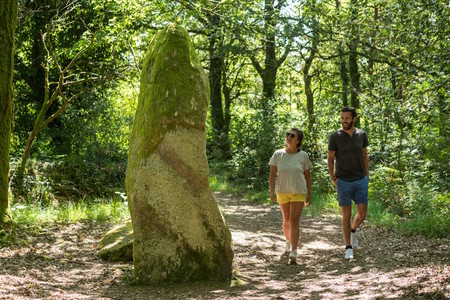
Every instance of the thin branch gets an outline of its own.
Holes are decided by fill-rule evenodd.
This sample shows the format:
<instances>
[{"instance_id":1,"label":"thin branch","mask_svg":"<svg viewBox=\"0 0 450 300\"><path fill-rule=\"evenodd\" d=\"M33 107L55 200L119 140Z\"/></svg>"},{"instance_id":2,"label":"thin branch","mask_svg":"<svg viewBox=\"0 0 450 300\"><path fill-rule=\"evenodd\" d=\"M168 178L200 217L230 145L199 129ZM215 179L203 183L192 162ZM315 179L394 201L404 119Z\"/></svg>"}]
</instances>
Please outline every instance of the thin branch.
<instances>
[{"instance_id":1,"label":"thin branch","mask_svg":"<svg viewBox=\"0 0 450 300\"><path fill-rule=\"evenodd\" d=\"M69 69L70 69L77 59L92 46L94 40L94 36L91 32L90 40L88 44L76 54L69 64L62 70L62 73L64 73ZM85 24L83 20L81 21Z\"/></svg>"},{"instance_id":2,"label":"thin branch","mask_svg":"<svg viewBox=\"0 0 450 300\"><path fill-rule=\"evenodd\" d=\"M65 87L74 85L82 83L91 82L101 81L105 78L100 76L99 77L95 77L85 78L78 80L74 81L64 82L63 86Z\"/></svg>"}]
</instances>

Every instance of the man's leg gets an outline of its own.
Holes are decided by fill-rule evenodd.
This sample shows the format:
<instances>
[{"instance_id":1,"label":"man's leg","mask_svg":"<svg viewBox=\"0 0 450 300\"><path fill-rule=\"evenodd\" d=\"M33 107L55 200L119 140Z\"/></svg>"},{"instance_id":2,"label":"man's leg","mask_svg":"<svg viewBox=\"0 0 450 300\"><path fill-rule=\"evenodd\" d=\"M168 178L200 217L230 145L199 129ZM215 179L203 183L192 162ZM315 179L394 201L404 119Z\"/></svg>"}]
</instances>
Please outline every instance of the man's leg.
<instances>
[{"instance_id":1,"label":"man's leg","mask_svg":"<svg viewBox=\"0 0 450 300\"><path fill-rule=\"evenodd\" d=\"M352 187L352 182L348 182L343 180L338 179L337 184L337 194L340 206L342 210L342 230L344 241L346 246L345 259L353 259L353 252L351 243L350 239L351 231L351 224L352 204L351 197L353 192Z\"/></svg>"},{"instance_id":2,"label":"man's leg","mask_svg":"<svg viewBox=\"0 0 450 300\"><path fill-rule=\"evenodd\" d=\"M363 204L360 203L356 204L357 213L354 218L352 223L351 228L352 230L356 230L359 226L365 219L366 218L368 205L367 204Z\"/></svg>"},{"instance_id":3,"label":"man's leg","mask_svg":"<svg viewBox=\"0 0 450 300\"><path fill-rule=\"evenodd\" d=\"M341 206L342 208L342 224L344 241L346 246L345 259L353 259L353 251L351 241L351 223L350 221L351 217L352 209L351 205L347 206Z\"/></svg>"},{"instance_id":4,"label":"man's leg","mask_svg":"<svg viewBox=\"0 0 450 300\"><path fill-rule=\"evenodd\" d=\"M351 205L347 205L349 206L341 206L342 212L342 229L344 241L346 246L352 245L351 244L350 239L351 227L351 223L350 221L352 212Z\"/></svg>"},{"instance_id":5,"label":"man's leg","mask_svg":"<svg viewBox=\"0 0 450 300\"><path fill-rule=\"evenodd\" d=\"M364 176L364 178L355 182L355 190L353 196L355 201L357 213L354 218L352 223L351 230L352 230L351 237L351 243L354 248L358 247L359 243L356 230L365 219L367 214L368 200L368 178Z\"/></svg>"}]
</instances>

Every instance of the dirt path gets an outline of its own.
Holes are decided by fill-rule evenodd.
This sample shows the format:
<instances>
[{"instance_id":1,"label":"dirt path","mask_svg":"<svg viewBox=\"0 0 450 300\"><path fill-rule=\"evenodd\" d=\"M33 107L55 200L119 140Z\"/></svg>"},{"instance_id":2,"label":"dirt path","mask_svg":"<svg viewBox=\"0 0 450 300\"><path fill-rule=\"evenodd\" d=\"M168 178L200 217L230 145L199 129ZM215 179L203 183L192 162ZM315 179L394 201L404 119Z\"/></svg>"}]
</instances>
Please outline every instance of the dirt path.
<instances>
[{"instance_id":1,"label":"dirt path","mask_svg":"<svg viewBox=\"0 0 450 300\"><path fill-rule=\"evenodd\" d=\"M18 242L0 249L0 299L304 299L450 299L450 266L449 241L442 239L428 239L416 236L410 237L392 231L376 228L366 223L359 232L360 246L355 252L355 260L345 261L340 230L340 218L325 216L313 218L301 217L301 244L298 265L289 265L287 254L283 254L284 242L281 229L281 216L277 205L256 205L224 195L215 195L225 215L233 236L234 264L236 278L231 286L210 283L160 286L154 287L138 287L131 284L133 268L132 264L109 263L98 259L95 254L95 246L103 235L110 229L110 225L101 223L56 224L36 232L17 232Z\"/></svg>"}]
</instances>

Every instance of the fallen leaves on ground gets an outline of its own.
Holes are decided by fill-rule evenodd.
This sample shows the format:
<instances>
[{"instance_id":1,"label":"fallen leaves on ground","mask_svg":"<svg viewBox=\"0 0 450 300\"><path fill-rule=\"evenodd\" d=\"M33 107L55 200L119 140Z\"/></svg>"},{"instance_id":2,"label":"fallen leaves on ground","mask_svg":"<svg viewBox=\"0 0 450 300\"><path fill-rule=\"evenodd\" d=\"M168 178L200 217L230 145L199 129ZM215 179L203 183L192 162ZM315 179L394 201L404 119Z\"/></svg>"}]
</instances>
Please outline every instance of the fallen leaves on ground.
<instances>
[{"instance_id":1,"label":"fallen leaves on ground","mask_svg":"<svg viewBox=\"0 0 450 300\"><path fill-rule=\"evenodd\" d=\"M345 260L339 216L302 217L300 224L301 230L300 247L296 266L288 263L288 254L284 252L284 239L281 226L281 215L276 205L258 205L217 193L216 198L223 211L233 237L234 261L234 275L231 284L199 283L142 287L133 285L133 265L129 263L110 263L97 258L95 247L103 236L113 225L108 223L86 222L71 224L56 223L39 228L28 228L2 235L0 242L0 299L218 299L444 299L450 299L450 287L449 246L448 239L431 239L419 236L407 236L395 231L374 227L366 221L359 231L360 248L355 249L355 260Z\"/></svg>"}]
</instances>

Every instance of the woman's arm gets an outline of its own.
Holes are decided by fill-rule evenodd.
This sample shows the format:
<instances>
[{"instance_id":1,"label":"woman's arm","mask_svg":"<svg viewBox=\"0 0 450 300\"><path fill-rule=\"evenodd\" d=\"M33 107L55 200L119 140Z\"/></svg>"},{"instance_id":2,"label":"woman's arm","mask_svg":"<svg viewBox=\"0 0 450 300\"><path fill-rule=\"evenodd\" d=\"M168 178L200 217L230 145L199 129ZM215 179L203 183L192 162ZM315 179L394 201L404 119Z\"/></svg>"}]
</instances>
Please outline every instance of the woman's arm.
<instances>
[{"instance_id":1,"label":"woman's arm","mask_svg":"<svg viewBox=\"0 0 450 300\"><path fill-rule=\"evenodd\" d=\"M304 173L307 184L307 199L305 205L308 206L310 205L311 201L311 192L312 192L311 188L312 184L311 179L310 169L309 169L304 172Z\"/></svg>"}]
</instances>

